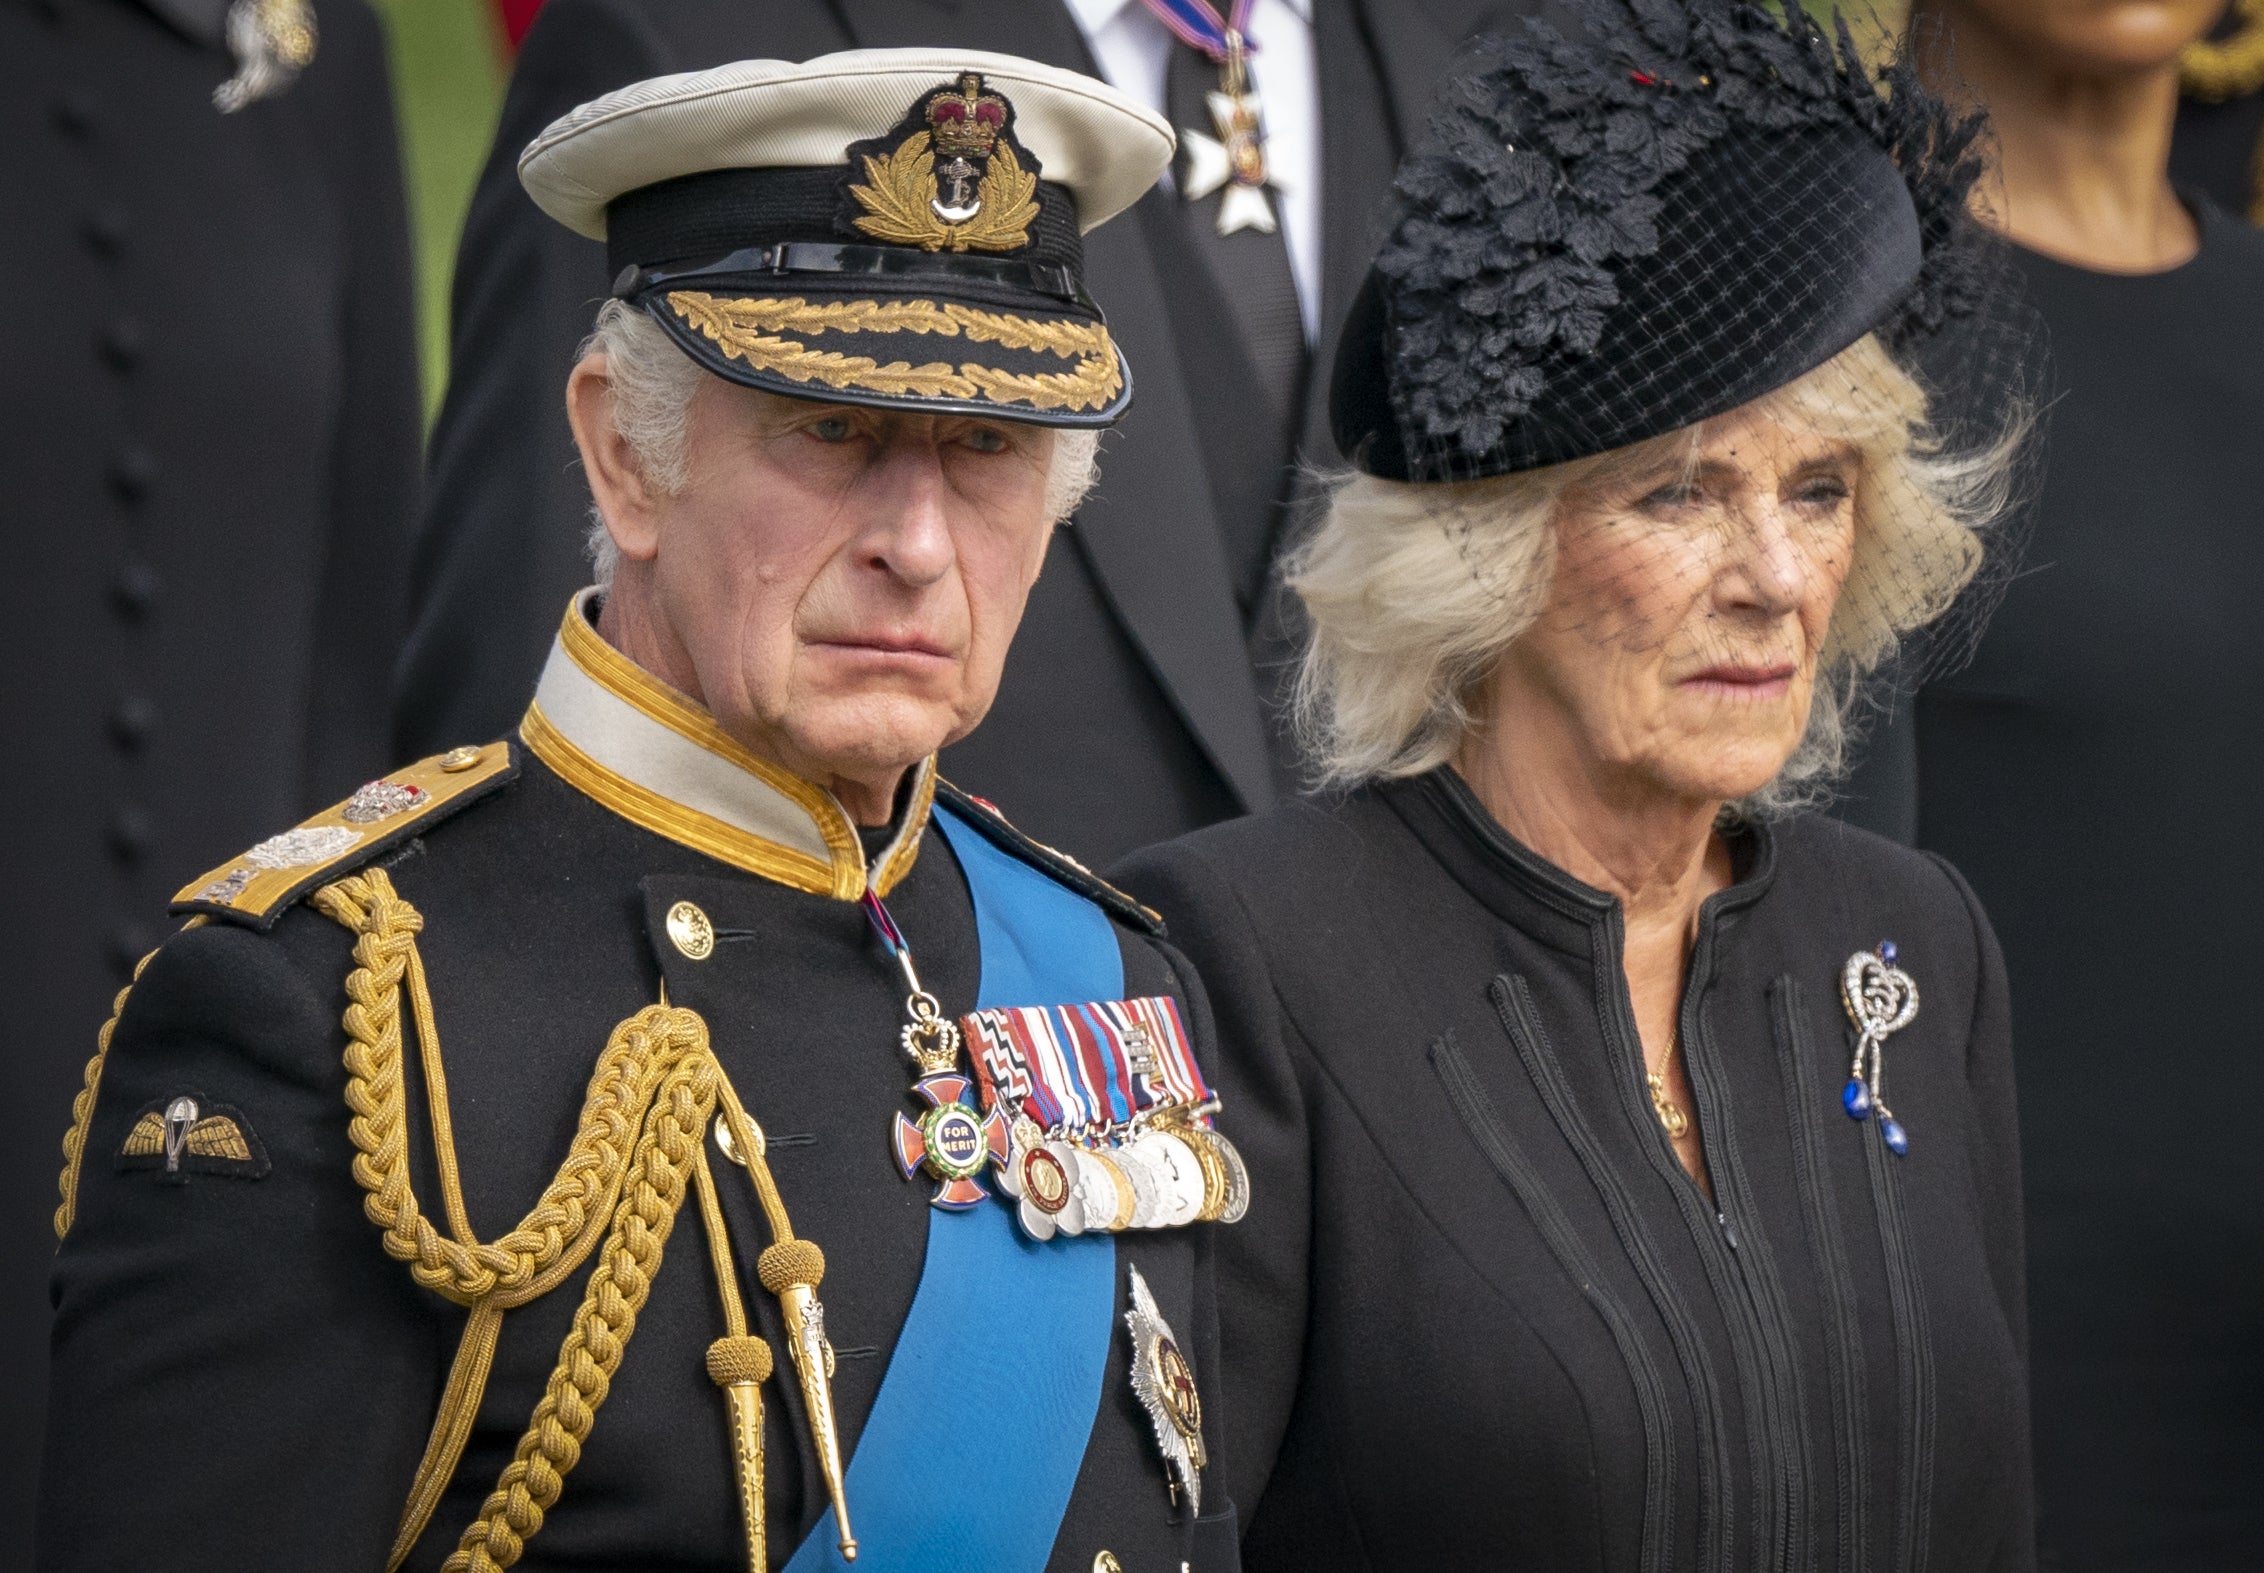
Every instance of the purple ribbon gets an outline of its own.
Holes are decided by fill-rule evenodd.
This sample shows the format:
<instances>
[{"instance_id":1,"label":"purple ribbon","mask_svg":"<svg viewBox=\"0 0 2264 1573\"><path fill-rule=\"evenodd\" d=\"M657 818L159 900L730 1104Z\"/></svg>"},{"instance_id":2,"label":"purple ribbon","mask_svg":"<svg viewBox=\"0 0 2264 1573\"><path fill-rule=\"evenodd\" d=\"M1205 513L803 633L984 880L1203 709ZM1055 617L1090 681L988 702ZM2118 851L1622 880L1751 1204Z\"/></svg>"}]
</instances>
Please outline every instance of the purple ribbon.
<instances>
[{"instance_id":1,"label":"purple ribbon","mask_svg":"<svg viewBox=\"0 0 2264 1573\"><path fill-rule=\"evenodd\" d=\"M1215 61L1225 61L1231 52L1229 35L1239 39L1239 52L1246 55L1257 52L1247 34L1247 21L1255 0L1232 0L1230 11L1225 15L1209 0L1142 0L1149 10L1182 42L1205 53Z\"/></svg>"}]
</instances>

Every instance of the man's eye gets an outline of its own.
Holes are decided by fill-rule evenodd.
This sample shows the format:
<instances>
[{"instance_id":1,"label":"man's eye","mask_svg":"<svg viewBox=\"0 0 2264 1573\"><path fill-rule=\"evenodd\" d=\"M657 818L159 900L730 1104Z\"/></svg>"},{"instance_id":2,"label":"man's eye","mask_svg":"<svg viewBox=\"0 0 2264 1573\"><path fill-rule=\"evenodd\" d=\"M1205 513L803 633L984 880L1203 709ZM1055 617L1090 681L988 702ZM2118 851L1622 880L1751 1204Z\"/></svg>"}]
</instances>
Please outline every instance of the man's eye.
<instances>
[{"instance_id":1,"label":"man's eye","mask_svg":"<svg viewBox=\"0 0 2264 1573\"><path fill-rule=\"evenodd\" d=\"M987 454L996 454L1006 451L1009 445L1005 435L991 428L976 427L969 430L965 439L966 444L976 452Z\"/></svg>"},{"instance_id":2,"label":"man's eye","mask_svg":"<svg viewBox=\"0 0 2264 1573\"><path fill-rule=\"evenodd\" d=\"M807 429L819 442L838 443L848 440L853 432L852 422L845 416L836 415L825 417L810 424Z\"/></svg>"}]
</instances>

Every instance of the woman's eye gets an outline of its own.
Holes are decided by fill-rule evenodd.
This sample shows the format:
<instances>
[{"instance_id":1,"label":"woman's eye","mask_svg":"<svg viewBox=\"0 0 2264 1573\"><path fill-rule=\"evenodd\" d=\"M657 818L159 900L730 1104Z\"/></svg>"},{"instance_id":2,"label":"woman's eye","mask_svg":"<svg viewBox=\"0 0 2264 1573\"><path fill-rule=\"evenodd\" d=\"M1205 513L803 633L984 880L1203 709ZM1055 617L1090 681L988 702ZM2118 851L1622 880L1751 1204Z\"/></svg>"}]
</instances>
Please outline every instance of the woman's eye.
<instances>
[{"instance_id":1,"label":"woman's eye","mask_svg":"<svg viewBox=\"0 0 2264 1573\"><path fill-rule=\"evenodd\" d=\"M1638 508L1648 513L1663 513L1691 507L1702 500L1702 489L1694 482L1682 481L1664 485L1643 496L1638 503Z\"/></svg>"},{"instance_id":2,"label":"woman's eye","mask_svg":"<svg viewBox=\"0 0 2264 1573\"><path fill-rule=\"evenodd\" d=\"M965 438L966 445L978 453L993 454L1004 452L1009 445L1005 435L991 428L976 427L969 430Z\"/></svg>"},{"instance_id":3,"label":"woman's eye","mask_svg":"<svg viewBox=\"0 0 2264 1573\"><path fill-rule=\"evenodd\" d=\"M1835 507L1849 498L1853 494L1848 484L1838 476L1814 477L1796 488L1794 495L1799 502L1812 506Z\"/></svg>"},{"instance_id":4,"label":"woman's eye","mask_svg":"<svg viewBox=\"0 0 2264 1573\"><path fill-rule=\"evenodd\" d=\"M845 416L836 415L822 418L810 424L806 429L819 441L829 443L840 443L849 439L853 431L852 422Z\"/></svg>"}]
</instances>

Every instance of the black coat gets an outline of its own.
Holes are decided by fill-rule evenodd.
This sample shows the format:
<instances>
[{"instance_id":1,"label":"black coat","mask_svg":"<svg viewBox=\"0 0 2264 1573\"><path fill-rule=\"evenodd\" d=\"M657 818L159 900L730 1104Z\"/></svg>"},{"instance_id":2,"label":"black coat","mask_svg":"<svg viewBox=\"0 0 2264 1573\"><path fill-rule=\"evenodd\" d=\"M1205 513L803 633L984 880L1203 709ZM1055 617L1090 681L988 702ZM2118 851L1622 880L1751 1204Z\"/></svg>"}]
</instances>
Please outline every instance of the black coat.
<instances>
[{"instance_id":1,"label":"black coat","mask_svg":"<svg viewBox=\"0 0 2264 1573\"><path fill-rule=\"evenodd\" d=\"M169 940L134 988L111 1047L79 1182L77 1218L58 1256L55 1384L40 1521L42 1570L380 1568L466 1314L423 1290L383 1248L353 1173L341 1014L353 936L304 904L263 933L222 920ZM888 1121L907 1104L902 983L855 905L744 874L617 816L521 752L519 777L381 857L399 894L417 906L472 1229L489 1241L517 1222L563 1160L593 1068L613 1026L666 994L706 1019L717 1058L769 1139L771 1164L796 1234L827 1253L823 1289L845 1460L870 1410L922 1271L932 1182L906 1183L887 1152ZM697 1203L686 1200L587 1443L520 1568L745 1568L725 1410L702 1362L723 1328ZM1129 1568L1233 1569L1236 1520L1222 1489L1205 1496L1203 1530L1169 1505L1149 1418L1130 1390L1127 1333L1117 1314L1099 1409L1050 1567L1087 1573L1104 1547ZM492 1377L459 1472L409 1566L436 1568L495 1484L538 1403L593 1267L588 1263L546 1296L506 1315ZM981 962L968 890L947 842L930 824L915 865L887 899L947 1016L973 1008ZM143 1109L186 1092L239 1111L273 1166L262 1178L194 1173L180 1186L117 1159ZM1116 1291L1135 1262L1191 1355L1203 1397L1218 1395L1208 1225L1117 1237ZM782 1564L827 1504L788 1375L765 1389L770 1552ZM786 1363L775 1301L755 1287L757 1253L770 1239L748 1184L723 1163L717 1181L751 1321ZM1184 965L1144 933L1116 927L1128 995L1175 994L1208 1060L1208 1018ZM667 941L663 915L688 898L712 917L716 953L695 963ZM954 1468L953 1439L983 1424L981 1395L938 1395L937 1467ZM410 1096L409 1152L430 1154L421 1084ZM432 1167L418 1162L412 1185L433 1217L441 1208Z\"/></svg>"},{"instance_id":2,"label":"black coat","mask_svg":"<svg viewBox=\"0 0 2264 1573\"><path fill-rule=\"evenodd\" d=\"M1210 990L1255 1198L1247 1219L1220 1243L1220 1315L1229 1382L1230 1487L1245 1507L1245 1563L1263 1569L1968 1570L2033 1568L2018 1155L2004 973L1986 921L1949 867L1835 823L1802 818L1737 838L1737 882L1705 906L1680 1019L1714 1197L1684 1173L1651 1108L1620 964L1617 904L1520 848L1445 770L1322 806L1303 802L1140 854L1122 877L1162 911ZM1840 1108L1852 1037L1837 994L1842 965L1888 938L1922 991L1920 1015L1887 1043L1885 1092L1911 1137L1905 1158Z\"/></svg>"},{"instance_id":3,"label":"black coat","mask_svg":"<svg viewBox=\"0 0 2264 1573\"><path fill-rule=\"evenodd\" d=\"M0 399L10 571L0 578L0 620L12 633L0 700L7 882L23 896L0 920L0 994L10 1002L5 1063L31 1131L0 1159L0 1338L18 1353L0 1392L0 1570L27 1558L55 1197L54 1144L103 1016L132 963L163 935L165 898L200 868L345 792L389 762L383 695L397 648L421 440L408 241L382 34L361 0L316 0L321 40L314 63L284 92L223 116L210 95L234 70L220 31L227 0L12 0L0 6L0 296L10 304Z\"/></svg>"},{"instance_id":4,"label":"black coat","mask_svg":"<svg viewBox=\"0 0 2264 1573\"><path fill-rule=\"evenodd\" d=\"M459 253L450 393L434 438L431 496L414 579L414 629L397 699L402 752L413 755L496 733L514 720L566 598L587 580L588 495L563 414L563 383L610 282L602 249L545 218L522 192L513 169L520 149L556 115L629 81L752 57L799 59L848 48L949 45L1006 52L1090 73L1097 69L1061 0L667 0L550 0L527 37ZM949 775L1008 804L1032 834L1095 860L1272 802L1278 770L1251 652L1256 611L1239 603L1202 454L1207 446L1247 436L1211 395L1254 377L1227 308L1208 291L1167 194L1162 191L1086 239L1087 279L1134 371L1135 405L1103 448L1103 483L1049 553L988 723L944 757ZM1326 202L1321 366L1372 251L1371 218L1458 42L1486 23L1530 8L1507 0L1315 0ZM1307 419L1308 451L1328 455L1317 376Z\"/></svg>"}]
</instances>

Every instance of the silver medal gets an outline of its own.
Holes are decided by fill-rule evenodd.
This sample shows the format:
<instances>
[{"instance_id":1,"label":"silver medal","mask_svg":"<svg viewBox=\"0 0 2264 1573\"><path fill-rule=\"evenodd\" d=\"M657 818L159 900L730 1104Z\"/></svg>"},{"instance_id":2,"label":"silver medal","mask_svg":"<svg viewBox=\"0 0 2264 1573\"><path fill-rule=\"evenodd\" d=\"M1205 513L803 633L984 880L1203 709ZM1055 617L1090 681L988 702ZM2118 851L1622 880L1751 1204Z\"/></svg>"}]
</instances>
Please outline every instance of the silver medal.
<instances>
[{"instance_id":1,"label":"silver medal","mask_svg":"<svg viewBox=\"0 0 2264 1573\"><path fill-rule=\"evenodd\" d=\"M1156 1222L1156 1227L1178 1227L1195 1221L1202 1211L1205 1189L1200 1161L1184 1140L1168 1132L1156 1132L1151 1135L1149 1149L1161 1182L1162 1197Z\"/></svg>"}]
</instances>

